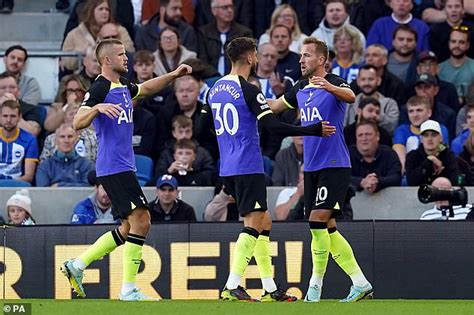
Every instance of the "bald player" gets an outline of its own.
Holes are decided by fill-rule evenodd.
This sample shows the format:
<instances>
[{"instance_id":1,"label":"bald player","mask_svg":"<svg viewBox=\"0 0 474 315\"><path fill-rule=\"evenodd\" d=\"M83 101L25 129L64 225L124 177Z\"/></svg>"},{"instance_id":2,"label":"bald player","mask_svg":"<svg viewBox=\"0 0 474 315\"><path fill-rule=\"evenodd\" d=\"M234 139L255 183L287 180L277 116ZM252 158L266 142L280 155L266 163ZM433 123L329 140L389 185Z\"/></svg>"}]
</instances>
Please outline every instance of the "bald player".
<instances>
[{"instance_id":1,"label":"bald player","mask_svg":"<svg viewBox=\"0 0 474 315\"><path fill-rule=\"evenodd\" d=\"M111 252L120 245L124 244L123 266L123 282L119 299L126 301L152 300L137 289L135 283L136 276L140 265L143 245L150 227L150 217L148 203L135 176L135 162L132 144L133 126L133 112L132 99L154 95L176 78L191 73L191 68L187 65L181 65L175 70L167 74L147 81L138 85L132 83L122 76L128 72L127 63L128 59L122 41L115 39L108 39L100 42L96 48L96 56L101 68L101 73L91 86L89 91L85 95L84 100L73 121L73 125L76 130L86 128L92 123L96 132L99 144L96 165L97 179L107 193L112 202L114 219L121 219L121 226L115 230L105 233L101 237L76 259L66 260L61 269L73 288L79 296L86 297L82 284L83 272L89 264Z\"/></svg>"}]
</instances>

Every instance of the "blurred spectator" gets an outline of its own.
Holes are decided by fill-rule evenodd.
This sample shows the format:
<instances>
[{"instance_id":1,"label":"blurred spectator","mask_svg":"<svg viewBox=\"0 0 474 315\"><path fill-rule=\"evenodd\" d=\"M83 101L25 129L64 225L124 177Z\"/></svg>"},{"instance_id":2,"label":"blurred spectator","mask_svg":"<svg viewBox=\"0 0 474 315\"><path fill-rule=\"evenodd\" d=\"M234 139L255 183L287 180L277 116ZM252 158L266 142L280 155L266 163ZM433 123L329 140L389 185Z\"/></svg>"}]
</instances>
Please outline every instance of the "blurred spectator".
<instances>
[{"instance_id":1,"label":"blurred spectator","mask_svg":"<svg viewBox=\"0 0 474 315\"><path fill-rule=\"evenodd\" d=\"M14 2L14 0L1 0L0 3L0 14L8 14L13 12Z\"/></svg>"},{"instance_id":2,"label":"blurred spectator","mask_svg":"<svg viewBox=\"0 0 474 315\"><path fill-rule=\"evenodd\" d=\"M474 133L467 129L468 133L468 137L463 144L462 150L458 156L457 160L459 167L461 173L464 174L464 185L469 186L474 186ZM474 121L474 119L471 118L471 121Z\"/></svg>"},{"instance_id":3,"label":"blurred spectator","mask_svg":"<svg viewBox=\"0 0 474 315\"><path fill-rule=\"evenodd\" d=\"M138 0L132 2L134 6L135 24L138 25L143 25L147 24L152 17L160 10L160 0L144 0L138 1L141 3L134 3ZM182 0L182 14L184 19L187 23L192 25L194 21L195 17L195 6L197 1L191 0ZM138 9L141 11L139 12L140 16L139 17L137 13L136 7L140 6Z\"/></svg>"},{"instance_id":4,"label":"blurred spectator","mask_svg":"<svg viewBox=\"0 0 474 315\"><path fill-rule=\"evenodd\" d=\"M456 118L456 114L453 109L452 109L446 105L441 103L436 99L436 95L438 94L439 90L438 82L436 78L430 74L420 74L415 83L415 91L418 96L423 96L429 99L432 112L430 119L435 120L444 125L448 128L449 138L450 139L444 139L445 143L449 145L449 140L455 138Z\"/></svg>"},{"instance_id":5,"label":"blurred spectator","mask_svg":"<svg viewBox=\"0 0 474 315\"><path fill-rule=\"evenodd\" d=\"M396 153L390 147L383 145L379 145L379 141L380 137L377 125L373 122L369 121L360 122L356 127L356 146L350 146L349 152L351 160L352 184L357 191L364 191L371 194L387 187L396 186L400 186L401 180L401 165Z\"/></svg>"},{"instance_id":6,"label":"blurred spectator","mask_svg":"<svg viewBox=\"0 0 474 315\"><path fill-rule=\"evenodd\" d=\"M78 155L85 158L94 163L96 161L97 153L97 139L96 134L93 128L89 127L76 132L77 141L75 145L75 150ZM56 133L51 133L45 138L42 151L41 152L40 159L41 161L49 157L53 156L57 148L56 141ZM74 117L78 110L80 105L78 104L72 104L66 108L63 123L72 124Z\"/></svg>"},{"instance_id":7,"label":"blurred spectator","mask_svg":"<svg viewBox=\"0 0 474 315\"><path fill-rule=\"evenodd\" d=\"M185 221L192 222L197 221L195 212L193 207L179 199L178 198L179 193L178 186L178 181L172 175L165 174L158 178L156 185L156 199L149 204L151 219L151 223Z\"/></svg>"},{"instance_id":8,"label":"blurred spectator","mask_svg":"<svg viewBox=\"0 0 474 315\"><path fill-rule=\"evenodd\" d=\"M154 72L155 66L155 57L150 51L146 50L139 50L134 54L133 63L133 68L135 72L136 76L135 83L142 83L157 76Z\"/></svg>"},{"instance_id":9,"label":"blurred spectator","mask_svg":"<svg viewBox=\"0 0 474 315\"><path fill-rule=\"evenodd\" d=\"M133 38L134 32L134 23L133 6L130 0L109 0L109 6L111 14L116 21L127 30L128 34ZM78 26L80 22L82 22L87 18L88 14L88 9L90 9L88 2L98 2L100 3L106 0L75 0L74 7L70 11L70 15L65 28L64 35L64 39L70 31ZM97 6L92 3L93 8Z\"/></svg>"},{"instance_id":10,"label":"blurred spectator","mask_svg":"<svg viewBox=\"0 0 474 315\"><path fill-rule=\"evenodd\" d=\"M254 30L257 37L264 33L272 23L272 19L275 8L283 2L292 6L296 13L299 23L298 23L302 33L309 34L316 28L324 16L324 0L288 0L284 1L266 0L260 0L258 1L254 1L254 7L255 25Z\"/></svg>"},{"instance_id":11,"label":"blurred spectator","mask_svg":"<svg viewBox=\"0 0 474 315\"><path fill-rule=\"evenodd\" d=\"M386 67L388 60L388 50L382 45L378 44L374 44L366 48L365 58L366 64L374 66L377 70L377 75L381 78L381 82L378 91L387 97L393 98L397 103L400 106L405 103L406 99L405 87L402 81L388 70ZM361 90L356 81L352 81L351 87L356 94L360 94Z\"/></svg>"},{"instance_id":12,"label":"blurred spectator","mask_svg":"<svg viewBox=\"0 0 474 315\"><path fill-rule=\"evenodd\" d=\"M355 103L347 105L344 120L344 125L348 126L356 121L356 113L362 100L369 97L377 99L380 107L378 117L379 121L375 122L378 124L389 133L392 134L398 124L399 116L399 109L398 105L394 99L384 96L378 90L381 83L381 79L378 75L375 67L371 65L364 65L359 71L357 79L357 84L361 91L356 97ZM385 141L385 132L381 130L381 143L387 145ZM353 142L355 145L355 137Z\"/></svg>"},{"instance_id":13,"label":"blurred spectator","mask_svg":"<svg viewBox=\"0 0 474 315\"><path fill-rule=\"evenodd\" d=\"M153 53L155 58L155 65L154 72L158 77L174 70L186 59L191 58L196 58L196 53L187 49L182 45L180 43L180 36L177 29L173 27L163 27L158 36L158 42L159 42L157 50Z\"/></svg>"},{"instance_id":14,"label":"blurred spectator","mask_svg":"<svg viewBox=\"0 0 474 315\"><path fill-rule=\"evenodd\" d=\"M427 120L420 126L421 144L418 149L414 150L407 154L406 161L406 169L407 181L409 186L419 186L423 184L431 184L433 180L439 177L447 177L452 182L456 182L460 173L455 155L442 143L441 127L439 123L433 120Z\"/></svg>"},{"instance_id":15,"label":"blurred spectator","mask_svg":"<svg viewBox=\"0 0 474 315\"><path fill-rule=\"evenodd\" d=\"M402 171L404 174L406 156L410 151L418 149L420 142L420 128L421 124L428 120L432 114L432 111L429 100L425 97L421 96L413 96L408 101L406 106L410 124L400 124L395 130L393 138L393 148L398 156L402 166ZM449 134L447 128L443 125L440 126L443 139L449 139Z\"/></svg>"},{"instance_id":16,"label":"blurred spectator","mask_svg":"<svg viewBox=\"0 0 474 315\"><path fill-rule=\"evenodd\" d=\"M198 160L197 157L197 145L191 140L187 139L183 139L176 142L173 148L173 160L169 163L165 172L159 172L155 175L159 177L167 173L173 175L178 181L180 186L213 186L216 171L214 166L210 157ZM161 156L157 164L164 165L166 157Z\"/></svg>"},{"instance_id":17,"label":"blurred spectator","mask_svg":"<svg viewBox=\"0 0 474 315\"><path fill-rule=\"evenodd\" d=\"M236 203L235 199L230 195L226 191L221 179L218 179L214 191L214 196L210 202L206 205L203 216L204 221L239 221L239 214Z\"/></svg>"},{"instance_id":18,"label":"blurred spectator","mask_svg":"<svg viewBox=\"0 0 474 315\"><path fill-rule=\"evenodd\" d=\"M86 53L82 61L83 65L83 68L79 74L83 79L89 81L90 84L92 84L100 73L101 69L98 61L96 57L94 48L90 47L88 47L86 51Z\"/></svg>"},{"instance_id":19,"label":"blurred spectator","mask_svg":"<svg viewBox=\"0 0 474 315\"><path fill-rule=\"evenodd\" d=\"M415 30L409 26L404 24L397 26L393 33L393 50L389 55L387 66L387 69L396 76L404 83L407 88L413 85L416 79L416 54L417 34Z\"/></svg>"},{"instance_id":20,"label":"blurred spectator","mask_svg":"<svg viewBox=\"0 0 474 315\"><path fill-rule=\"evenodd\" d=\"M329 49L335 49L333 42L335 33L345 26L346 26L354 41L360 43L361 48L364 49L366 45L366 39L362 32L354 26L350 24L350 19L346 0L329 0L325 2L325 15L318 27L310 36L317 38L326 42Z\"/></svg>"},{"instance_id":21,"label":"blurred spectator","mask_svg":"<svg viewBox=\"0 0 474 315\"><path fill-rule=\"evenodd\" d=\"M253 27L254 19L254 13L253 9L254 1L250 0L237 0L233 1L234 7L235 21L250 29ZM212 12L212 8L213 0L200 0L196 2L196 10L195 8L196 15L195 23L196 29L203 25L208 24L215 20L215 18Z\"/></svg>"},{"instance_id":22,"label":"blurred spectator","mask_svg":"<svg viewBox=\"0 0 474 315\"><path fill-rule=\"evenodd\" d=\"M470 86L474 83L474 60L466 56L467 52L470 46L470 38L469 29L463 26L452 27L450 34L449 44L450 58L442 63L440 65L440 70L439 77L443 80L453 83L456 87L458 94L460 104L464 104L465 98L469 91Z\"/></svg>"},{"instance_id":23,"label":"blurred spectator","mask_svg":"<svg viewBox=\"0 0 474 315\"><path fill-rule=\"evenodd\" d=\"M381 105L379 101L375 98L369 96L360 100L357 106L354 122L344 128L344 136L346 145L356 145L356 128L358 124L364 122L368 121L372 122L377 125L378 129L379 137L379 143L383 145L392 146L392 140L389 132L380 125L381 115ZM351 104L351 110L355 104Z\"/></svg>"},{"instance_id":24,"label":"blurred spectator","mask_svg":"<svg viewBox=\"0 0 474 315\"><path fill-rule=\"evenodd\" d=\"M443 5L446 5L447 1L437 0L431 0L432 3L433 1L433 5L428 7L423 9L425 10L422 12L423 21L424 20L428 23L437 23L444 22L447 18L446 13L443 9ZM463 8L467 17L468 15L471 21L474 14L474 2L467 0L463 0ZM429 4L430 0L426 0Z\"/></svg>"},{"instance_id":25,"label":"blurred spectator","mask_svg":"<svg viewBox=\"0 0 474 315\"><path fill-rule=\"evenodd\" d=\"M1 106L1 117L0 142L2 154L0 160L0 178L5 179L13 179L21 181L25 181L30 183L33 181L38 157L38 147L36 137L19 127L20 122L22 118L20 109L20 105L17 101L11 100L6 100Z\"/></svg>"},{"instance_id":26,"label":"blurred spectator","mask_svg":"<svg viewBox=\"0 0 474 315\"><path fill-rule=\"evenodd\" d=\"M325 67L325 71L328 73L332 73L333 63L334 60L336 56L335 57L335 52L333 50L329 50L328 53L328 59L326 60Z\"/></svg>"},{"instance_id":27,"label":"blurred spectator","mask_svg":"<svg viewBox=\"0 0 474 315\"><path fill-rule=\"evenodd\" d=\"M157 51L160 42L159 35L163 28L168 27L172 27L176 28L180 36L181 42L188 50L195 52L198 50L198 45L195 30L183 19L182 10L183 6L181 0L160 0L160 11L150 18L149 22L139 27L136 33L135 39L135 43L137 50L141 50L145 49L151 51Z\"/></svg>"},{"instance_id":28,"label":"blurred spectator","mask_svg":"<svg viewBox=\"0 0 474 315\"><path fill-rule=\"evenodd\" d=\"M332 73L341 77L349 83L356 79L357 77L362 59L364 47L353 27L343 26L334 33L334 49L336 56L333 62Z\"/></svg>"},{"instance_id":29,"label":"blurred spectator","mask_svg":"<svg viewBox=\"0 0 474 315\"><path fill-rule=\"evenodd\" d=\"M161 110L158 120L158 148L160 151L167 140L172 138L171 131L171 122L173 117L181 114L191 118L193 120L194 134L198 134L197 126L199 125L200 113L203 106L198 100L199 90L199 82L193 77L189 75L175 79L174 86L175 95L169 96Z\"/></svg>"},{"instance_id":30,"label":"blurred spectator","mask_svg":"<svg viewBox=\"0 0 474 315\"><path fill-rule=\"evenodd\" d=\"M276 220L304 220L304 166L298 167L298 172L297 183L292 185L296 187L287 188L283 189L279 194L275 205L274 214Z\"/></svg>"},{"instance_id":31,"label":"blurred spectator","mask_svg":"<svg viewBox=\"0 0 474 315\"><path fill-rule=\"evenodd\" d=\"M172 120L172 134L173 138L169 140L165 143L164 148L160 153L160 157L156 164L156 174L159 175L167 173L172 173L172 165L175 160L174 154L176 142L186 139L194 142L196 149L195 160L193 164L195 164L194 168L199 169L211 169L213 166L213 161L209 153L196 142L193 137L193 123L192 119L183 115L177 115Z\"/></svg>"},{"instance_id":32,"label":"blurred spectator","mask_svg":"<svg viewBox=\"0 0 474 315\"><path fill-rule=\"evenodd\" d=\"M21 92L14 74L8 72L0 73L0 106L7 100L17 101L20 105L20 111L21 115L20 120L18 123L18 127L21 128L37 137L41 131L41 121L38 108L19 99Z\"/></svg>"},{"instance_id":33,"label":"blurred spectator","mask_svg":"<svg viewBox=\"0 0 474 315\"><path fill-rule=\"evenodd\" d=\"M430 45L432 50L437 56L440 62L447 60L450 56L449 52L446 48L449 44L449 35L452 27L457 26L464 26L469 27L470 37L474 39L474 25L464 20L463 19L465 12L463 2L463 0L446 0L444 5L443 12L445 16L445 20L440 22L436 22L431 25L430 38ZM472 58L474 58L474 44L467 50L467 55Z\"/></svg>"},{"instance_id":34,"label":"blurred spectator","mask_svg":"<svg viewBox=\"0 0 474 315\"><path fill-rule=\"evenodd\" d=\"M30 77L23 74L28 57L28 53L26 49L19 45L15 45L6 49L4 56L5 71L9 72L14 74L20 90L19 99L26 103L34 105L38 105L41 99L41 90L38 82L36 78Z\"/></svg>"},{"instance_id":35,"label":"blurred spectator","mask_svg":"<svg viewBox=\"0 0 474 315\"><path fill-rule=\"evenodd\" d=\"M47 158L40 163L36 172L36 185L39 187L71 187L88 186L87 175L94 167L91 161L77 154L75 147L78 139L76 133L71 124L64 123L57 128L56 133L56 142L57 148L53 155Z\"/></svg>"},{"instance_id":36,"label":"blurred spectator","mask_svg":"<svg viewBox=\"0 0 474 315\"><path fill-rule=\"evenodd\" d=\"M465 143L469 137L470 135L474 130L474 104L472 103L466 105L466 120L465 120L463 125L465 129L451 142L451 146L450 148L452 152L456 155L459 155L463 150Z\"/></svg>"},{"instance_id":37,"label":"blurred spectator","mask_svg":"<svg viewBox=\"0 0 474 315\"><path fill-rule=\"evenodd\" d=\"M460 205L452 205L449 200L442 200L440 201L434 201L435 204L433 208L429 210L427 210L421 215L420 220L465 220L467 216L471 211L473 205L468 205L464 207ZM438 177L432 182L432 186L442 190L452 190L452 185L449 179L444 177Z\"/></svg>"},{"instance_id":38,"label":"blurred spectator","mask_svg":"<svg viewBox=\"0 0 474 315\"><path fill-rule=\"evenodd\" d=\"M299 54L301 46L304 40L304 39L308 37L307 35L302 33L298 21L298 17L295 11L290 4L282 4L275 8L272 15L270 27L260 37L258 41L259 46L266 43L270 42L270 33L273 28L277 25L283 25L287 27L291 30L291 37L292 41L288 49L298 54Z\"/></svg>"},{"instance_id":39,"label":"blurred spectator","mask_svg":"<svg viewBox=\"0 0 474 315\"><path fill-rule=\"evenodd\" d=\"M205 98L210 87L204 80L209 78L216 79L220 76L218 72L211 66L204 63L198 58L188 58L182 62L192 67L192 71L191 75L196 78L199 83L200 93L199 91L198 101L204 104L205 102Z\"/></svg>"},{"instance_id":40,"label":"blurred spectator","mask_svg":"<svg viewBox=\"0 0 474 315\"><path fill-rule=\"evenodd\" d=\"M276 72L276 69L278 57L278 53L275 46L269 43L258 45L258 55L257 53L258 64L256 74L260 84L260 88L267 99L276 99L289 89L291 86L290 80L287 79L284 74Z\"/></svg>"},{"instance_id":41,"label":"blurred spectator","mask_svg":"<svg viewBox=\"0 0 474 315\"><path fill-rule=\"evenodd\" d=\"M96 172L94 171L90 171L87 177L89 184L94 187L94 192L85 199L79 202L74 208L71 220L71 225L90 224L108 224L119 223L119 220L114 220L112 212L112 204L106 192L101 184L97 181Z\"/></svg>"},{"instance_id":42,"label":"blurred spectator","mask_svg":"<svg viewBox=\"0 0 474 315\"><path fill-rule=\"evenodd\" d=\"M368 33L367 40L367 44L370 45L377 43L384 45L389 50L393 49L392 40L394 31L398 25L407 25L413 28L417 35L417 51L429 50L429 28L425 22L419 19L413 17L413 16L410 12L413 8L413 0L388 0L388 4L392 10L392 15L378 18L372 25Z\"/></svg>"},{"instance_id":43,"label":"blurred spectator","mask_svg":"<svg viewBox=\"0 0 474 315\"><path fill-rule=\"evenodd\" d=\"M35 225L35 221L32 216L32 202L29 196L29 193L27 189L21 189L9 198L6 204L8 219L8 224L17 225Z\"/></svg>"},{"instance_id":44,"label":"blurred spectator","mask_svg":"<svg viewBox=\"0 0 474 315\"><path fill-rule=\"evenodd\" d=\"M278 59L276 67L276 71L282 74L289 79L292 85L301 78L301 73L299 61L299 54L293 52L289 50L289 46L292 40L291 35L291 30L287 27L283 25L277 25L271 29L270 36L270 42L276 49L278 53Z\"/></svg>"},{"instance_id":45,"label":"blurred spectator","mask_svg":"<svg viewBox=\"0 0 474 315\"><path fill-rule=\"evenodd\" d=\"M387 4L388 1L374 0L360 0L353 2L350 14L350 19L352 24L358 28L363 34L367 34L374 21L381 16L387 16L392 13L390 8Z\"/></svg>"},{"instance_id":46,"label":"blurred spectator","mask_svg":"<svg viewBox=\"0 0 474 315\"><path fill-rule=\"evenodd\" d=\"M134 122L133 131L132 142L134 153L147 156L151 158L153 157L153 147L155 143L156 133L156 117L148 110L142 106L139 106L137 101L133 101L133 124Z\"/></svg>"},{"instance_id":47,"label":"blurred spectator","mask_svg":"<svg viewBox=\"0 0 474 315\"><path fill-rule=\"evenodd\" d=\"M57 94L54 102L49 109L44 125L45 130L49 132L54 132L65 120L66 112L69 106L79 105L83 101L85 93L89 89L90 85L89 81L87 81L82 77L77 74L72 74L63 77L60 82Z\"/></svg>"},{"instance_id":48,"label":"blurred spectator","mask_svg":"<svg viewBox=\"0 0 474 315\"><path fill-rule=\"evenodd\" d=\"M444 81L439 78L439 73L440 69L437 56L434 52L430 51L424 51L419 54L417 58L417 64L416 71L418 75L425 73L431 74L433 76L437 78L439 88L439 92L436 96L436 100L450 107L456 112L459 112L460 106L456 88L451 82ZM411 95L415 95L414 87L413 85L413 90L409 92Z\"/></svg>"},{"instance_id":49,"label":"blurred spectator","mask_svg":"<svg viewBox=\"0 0 474 315\"><path fill-rule=\"evenodd\" d=\"M272 177L272 184L275 186L294 186L298 183L298 179L300 168L303 162L303 136L295 136L291 137L292 141L291 145L288 147L280 150L276 155Z\"/></svg>"},{"instance_id":50,"label":"blurred spectator","mask_svg":"<svg viewBox=\"0 0 474 315\"><path fill-rule=\"evenodd\" d=\"M234 21L234 8L232 0L211 0L211 10L216 20L200 27L199 26L198 35L199 46L198 55L203 62L212 66L222 75L227 74L230 69L230 63L225 53L225 47L232 39L243 36L252 37L252 31L248 28Z\"/></svg>"},{"instance_id":51,"label":"blurred spectator","mask_svg":"<svg viewBox=\"0 0 474 315\"><path fill-rule=\"evenodd\" d=\"M74 51L85 55L88 47L95 47L99 32L102 26L107 23L115 23L115 18L111 12L111 8L109 0L90 0L85 3L84 12L84 17L79 25L71 30L66 36L62 46L62 51ZM127 52L134 52L135 50L132 39L127 31L123 26L119 25L118 28L120 35L120 37ZM73 71L79 68L77 57L63 57L61 63L67 69Z\"/></svg>"}]
</instances>

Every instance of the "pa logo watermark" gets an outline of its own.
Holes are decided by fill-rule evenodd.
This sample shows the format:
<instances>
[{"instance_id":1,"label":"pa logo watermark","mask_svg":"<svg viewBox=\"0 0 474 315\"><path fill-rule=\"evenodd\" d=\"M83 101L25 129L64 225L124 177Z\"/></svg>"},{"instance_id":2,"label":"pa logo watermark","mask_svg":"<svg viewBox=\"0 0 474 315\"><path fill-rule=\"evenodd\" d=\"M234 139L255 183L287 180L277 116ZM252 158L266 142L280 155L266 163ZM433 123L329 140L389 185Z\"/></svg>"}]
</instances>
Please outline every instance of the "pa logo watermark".
<instances>
[{"instance_id":1,"label":"pa logo watermark","mask_svg":"<svg viewBox=\"0 0 474 315\"><path fill-rule=\"evenodd\" d=\"M32 311L31 303L5 303L3 306L3 313L4 315L15 314L30 315L32 314L31 309Z\"/></svg>"}]
</instances>

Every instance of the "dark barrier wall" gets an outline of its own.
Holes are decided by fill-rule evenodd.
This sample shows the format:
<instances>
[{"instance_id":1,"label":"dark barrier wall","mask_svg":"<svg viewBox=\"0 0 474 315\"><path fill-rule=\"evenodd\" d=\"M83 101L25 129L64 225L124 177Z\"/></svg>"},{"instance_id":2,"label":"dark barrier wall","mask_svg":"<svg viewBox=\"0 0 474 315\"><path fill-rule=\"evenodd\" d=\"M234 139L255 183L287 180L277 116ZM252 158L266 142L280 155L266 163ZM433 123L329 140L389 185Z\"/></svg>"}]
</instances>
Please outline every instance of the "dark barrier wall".
<instances>
[{"instance_id":1,"label":"dark barrier wall","mask_svg":"<svg viewBox=\"0 0 474 315\"><path fill-rule=\"evenodd\" d=\"M358 260L367 277L374 285L376 298L474 299L474 224L470 222L376 222L339 223L339 228L351 243ZM236 223L154 224L144 249L143 262L137 280L139 287L147 294L164 298L182 299L197 298L216 299L226 280L234 242L242 226ZM48 298L69 299L72 295L66 280L59 271L60 264L67 258L75 257L111 226L35 226L37 227L3 228L3 245L0 249L1 268L0 291L2 298ZM310 236L307 223L273 223L271 248L276 282L300 296L305 292L311 273ZM86 292L89 298L117 298L121 283L122 253L120 249L89 266L84 279ZM351 284L350 280L334 262L330 261L324 283L323 298L342 298L347 294ZM253 261L247 271L244 285L249 288L252 295L257 297L262 293L257 269Z\"/></svg>"}]
</instances>

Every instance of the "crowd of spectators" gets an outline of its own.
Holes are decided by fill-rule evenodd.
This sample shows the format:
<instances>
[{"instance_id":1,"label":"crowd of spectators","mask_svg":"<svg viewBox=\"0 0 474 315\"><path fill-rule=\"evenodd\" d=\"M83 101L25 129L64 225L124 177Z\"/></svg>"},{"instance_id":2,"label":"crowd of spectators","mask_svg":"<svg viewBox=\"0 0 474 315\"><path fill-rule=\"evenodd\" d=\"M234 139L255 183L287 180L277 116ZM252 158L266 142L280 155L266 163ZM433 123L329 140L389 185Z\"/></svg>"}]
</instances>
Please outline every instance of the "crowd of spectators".
<instances>
[{"instance_id":1,"label":"crowd of spectators","mask_svg":"<svg viewBox=\"0 0 474 315\"><path fill-rule=\"evenodd\" d=\"M64 34L62 51L80 53L84 58L62 57L60 63L59 89L53 104L41 104L41 79L23 75L29 52L19 44L5 50L5 72L0 74L1 135L0 144L3 153L0 162L0 178L27 182L37 186L95 186L95 191L73 215L72 223L92 223L98 220L113 220L108 213L110 206L99 185L87 178L96 160L97 140L93 129L73 130L71 122L90 85L101 71L94 53L94 47L101 39L116 38L123 41L129 61L129 79L138 83L171 71L184 61L193 67L192 75L182 77L156 95L134 102L133 120L135 124L133 142L135 153L150 157L155 164L154 176L146 184L157 187L157 198L152 204L157 220L172 220L176 217L192 220L191 211L186 207L186 215L176 215L176 208L185 207L176 199L178 186L216 186L216 194L206 210L205 217L226 220L228 207L232 200L218 184L219 157L212 121L201 121L200 114L207 91L218 78L228 74L230 63L224 52L227 44L236 37L249 36L258 39L258 65L254 80L268 99L280 97L300 78L299 49L304 39L311 36L325 40L331 50L327 69L345 79L356 93L356 102L347 105L344 134L351 155L353 191L364 191L371 194L390 186L431 184L437 177L446 177L456 186L460 174L464 174L465 184L474 186L474 43L474 3L466 0L422 1L400 0L310 0L298 1L202 0L196 1L174 0L77 0L72 8L67 0L57 2L57 8L70 14ZM278 216L285 219L301 198L303 191L299 171L303 161L303 145L300 137L284 139L261 129L261 147L265 156L267 176L270 184L295 187L281 204L292 205ZM3 0L2 13L11 13L13 2ZM278 119L291 123L299 123L298 117L282 115Z\"/></svg>"}]
</instances>

